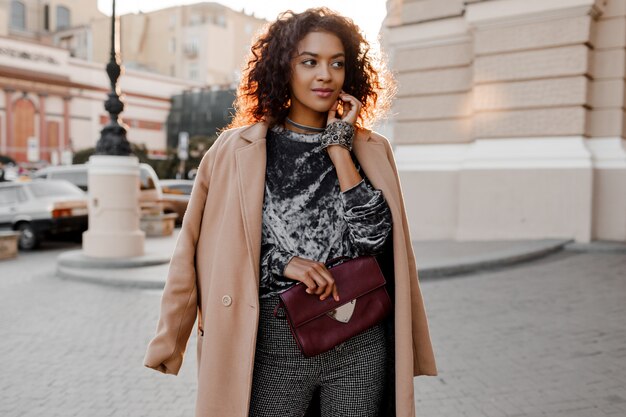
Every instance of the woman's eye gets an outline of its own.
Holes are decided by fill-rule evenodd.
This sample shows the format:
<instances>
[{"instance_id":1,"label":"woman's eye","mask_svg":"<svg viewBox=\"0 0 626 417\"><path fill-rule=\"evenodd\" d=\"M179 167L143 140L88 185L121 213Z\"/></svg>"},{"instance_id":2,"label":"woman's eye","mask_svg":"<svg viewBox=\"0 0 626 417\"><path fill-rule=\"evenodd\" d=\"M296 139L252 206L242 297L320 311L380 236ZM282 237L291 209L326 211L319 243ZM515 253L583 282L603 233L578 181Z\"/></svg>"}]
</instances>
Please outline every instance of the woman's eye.
<instances>
[{"instance_id":1,"label":"woman's eye","mask_svg":"<svg viewBox=\"0 0 626 417\"><path fill-rule=\"evenodd\" d=\"M336 62L334 62L333 65L335 68L343 68L344 66L344 62L340 61Z\"/></svg>"},{"instance_id":2,"label":"woman's eye","mask_svg":"<svg viewBox=\"0 0 626 417\"><path fill-rule=\"evenodd\" d=\"M309 59L310 60L306 60L302 62L305 66L312 66L316 64L315 60Z\"/></svg>"}]
</instances>

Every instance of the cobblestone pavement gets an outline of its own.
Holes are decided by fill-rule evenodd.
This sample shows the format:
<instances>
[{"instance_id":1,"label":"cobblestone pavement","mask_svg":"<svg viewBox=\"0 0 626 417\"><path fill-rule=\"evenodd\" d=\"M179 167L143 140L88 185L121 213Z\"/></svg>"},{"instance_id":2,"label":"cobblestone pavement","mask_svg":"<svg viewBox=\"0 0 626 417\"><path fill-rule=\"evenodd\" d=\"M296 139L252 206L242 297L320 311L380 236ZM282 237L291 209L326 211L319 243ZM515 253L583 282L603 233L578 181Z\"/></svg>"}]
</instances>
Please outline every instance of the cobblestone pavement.
<instances>
[{"instance_id":1,"label":"cobblestone pavement","mask_svg":"<svg viewBox=\"0 0 626 417\"><path fill-rule=\"evenodd\" d=\"M422 284L439 371L438 377L416 377L417 416L432 417L455 416L520 417L543 416L565 417L626 416L626 255L617 253L578 253L565 251L531 263L483 273L444 279L424 280ZM164 375L143 366L142 361L146 346L155 331L161 291L114 288L57 279L51 275L58 249L38 253L21 255L19 260L0 263L0 416L168 417L193 416L195 395L195 331L189 341L188 355L178 376Z\"/></svg>"},{"instance_id":2,"label":"cobblestone pavement","mask_svg":"<svg viewBox=\"0 0 626 417\"><path fill-rule=\"evenodd\" d=\"M541 416L564 417L626 416L626 253L595 253L583 254L565 251L531 263L493 272L426 282L422 284L439 371L438 377L416 377L417 416L517 416L522 417Z\"/></svg>"}]
</instances>

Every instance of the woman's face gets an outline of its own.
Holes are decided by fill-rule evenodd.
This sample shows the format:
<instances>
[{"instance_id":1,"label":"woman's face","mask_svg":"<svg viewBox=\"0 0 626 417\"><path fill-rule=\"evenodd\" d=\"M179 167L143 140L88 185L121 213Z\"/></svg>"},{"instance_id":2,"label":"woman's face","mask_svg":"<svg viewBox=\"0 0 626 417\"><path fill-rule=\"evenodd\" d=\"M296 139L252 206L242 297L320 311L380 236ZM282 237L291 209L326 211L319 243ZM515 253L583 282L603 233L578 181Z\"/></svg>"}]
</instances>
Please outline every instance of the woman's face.
<instances>
[{"instance_id":1,"label":"woman's face","mask_svg":"<svg viewBox=\"0 0 626 417\"><path fill-rule=\"evenodd\" d=\"M320 114L326 113L332 106L338 98L344 83L345 75L345 52L341 40L335 35L325 32L309 32L298 44L292 61L292 77L290 81L291 93L291 101L290 116L295 116L302 122L319 119Z\"/></svg>"}]
</instances>

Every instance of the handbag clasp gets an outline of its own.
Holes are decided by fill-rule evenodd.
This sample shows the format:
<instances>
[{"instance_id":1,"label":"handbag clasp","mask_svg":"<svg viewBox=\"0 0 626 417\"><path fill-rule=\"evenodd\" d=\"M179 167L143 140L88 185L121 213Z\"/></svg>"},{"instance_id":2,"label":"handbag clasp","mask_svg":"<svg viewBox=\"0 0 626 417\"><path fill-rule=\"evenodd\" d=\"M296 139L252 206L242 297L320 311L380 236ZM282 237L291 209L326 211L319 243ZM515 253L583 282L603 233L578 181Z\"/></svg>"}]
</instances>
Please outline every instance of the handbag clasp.
<instances>
[{"instance_id":1,"label":"handbag clasp","mask_svg":"<svg viewBox=\"0 0 626 417\"><path fill-rule=\"evenodd\" d=\"M352 316L355 308L357 299L354 299L349 302L337 308L326 313L328 316L340 322L348 323Z\"/></svg>"}]
</instances>

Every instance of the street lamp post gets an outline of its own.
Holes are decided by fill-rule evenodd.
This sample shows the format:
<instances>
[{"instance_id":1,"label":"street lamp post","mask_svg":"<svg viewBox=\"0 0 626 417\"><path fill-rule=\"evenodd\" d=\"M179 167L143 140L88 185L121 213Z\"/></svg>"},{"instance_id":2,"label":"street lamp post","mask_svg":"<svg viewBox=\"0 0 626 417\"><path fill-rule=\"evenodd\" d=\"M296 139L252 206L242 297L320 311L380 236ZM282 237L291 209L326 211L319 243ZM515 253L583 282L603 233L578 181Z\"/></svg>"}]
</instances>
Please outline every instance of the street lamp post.
<instances>
[{"instance_id":1,"label":"street lamp post","mask_svg":"<svg viewBox=\"0 0 626 417\"><path fill-rule=\"evenodd\" d=\"M124 104L120 97L117 82L121 74L121 69L119 56L116 50L115 36L116 28L115 0L113 0L112 8L111 29L111 40L110 59L106 67L106 71L110 81L111 90L105 103L105 108L110 116L109 122L101 131L101 136L96 145L95 153L99 155L112 155L127 156L132 153L130 145L126 137L127 129L119 123L119 115L124 109Z\"/></svg>"},{"instance_id":2,"label":"street lamp post","mask_svg":"<svg viewBox=\"0 0 626 417\"><path fill-rule=\"evenodd\" d=\"M110 60L106 67L111 87L105 107L110 116L109 122L101 131L101 136L96 145L96 151L89 161L89 228L83 235L83 251L85 255L98 258L123 258L144 256L144 247L145 233L140 230L139 185L139 162L136 156L132 155L131 148L126 136L127 131L124 125L119 123L119 116L125 107L120 97L117 83L122 71L116 49L115 36L116 19L115 14L115 0L112 1L111 46Z\"/></svg>"}]
</instances>

